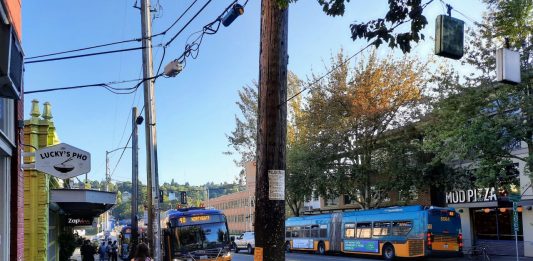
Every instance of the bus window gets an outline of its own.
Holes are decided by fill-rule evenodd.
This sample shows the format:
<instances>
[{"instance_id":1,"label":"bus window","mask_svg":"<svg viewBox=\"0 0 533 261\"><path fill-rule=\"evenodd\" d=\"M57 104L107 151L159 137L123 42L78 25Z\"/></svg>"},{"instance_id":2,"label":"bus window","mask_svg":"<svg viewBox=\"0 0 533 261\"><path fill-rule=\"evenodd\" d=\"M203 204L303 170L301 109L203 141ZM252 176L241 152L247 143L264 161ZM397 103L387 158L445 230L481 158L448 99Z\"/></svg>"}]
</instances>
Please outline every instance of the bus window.
<instances>
[{"instance_id":1,"label":"bus window","mask_svg":"<svg viewBox=\"0 0 533 261\"><path fill-rule=\"evenodd\" d=\"M306 238L310 237L310 226L305 226L304 231L304 237L306 237Z\"/></svg>"},{"instance_id":2,"label":"bus window","mask_svg":"<svg viewBox=\"0 0 533 261\"><path fill-rule=\"evenodd\" d=\"M373 229L373 236L386 236L390 234L390 230L391 222L374 222Z\"/></svg>"},{"instance_id":3,"label":"bus window","mask_svg":"<svg viewBox=\"0 0 533 261\"><path fill-rule=\"evenodd\" d=\"M354 238L355 236L355 224L345 224L345 238Z\"/></svg>"},{"instance_id":4,"label":"bus window","mask_svg":"<svg viewBox=\"0 0 533 261\"><path fill-rule=\"evenodd\" d=\"M370 222L366 222L368 223L357 223L356 228L356 234L357 238L371 238L372 233L372 227Z\"/></svg>"},{"instance_id":5,"label":"bus window","mask_svg":"<svg viewBox=\"0 0 533 261\"><path fill-rule=\"evenodd\" d=\"M411 231L412 227L412 222L410 221L396 221L392 223L392 235L397 236L404 236L408 234Z\"/></svg>"},{"instance_id":6,"label":"bus window","mask_svg":"<svg viewBox=\"0 0 533 261\"><path fill-rule=\"evenodd\" d=\"M290 238L292 234L291 231L291 227L287 227L286 232L285 238L286 236L286 238Z\"/></svg>"},{"instance_id":7,"label":"bus window","mask_svg":"<svg viewBox=\"0 0 533 261\"><path fill-rule=\"evenodd\" d=\"M296 238L300 237L300 227L293 227L292 230L292 237Z\"/></svg>"},{"instance_id":8,"label":"bus window","mask_svg":"<svg viewBox=\"0 0 533 261\"><path fill-rule=\"evenodd\" d=\"M322 238L326 238L327 236L327 225L320 225L320 237Z\"/></svg>"},{"instance_id":9,"label":"bus window","mask_svg":"<svg viewBox=\"0 0 533 261\"><path fill-rule=\"evenodd\" d=\"M311 236L312 238L316 238L319 237L319 226L317 225L312 225L311 228Z\"/></svg>"}]
</instances>

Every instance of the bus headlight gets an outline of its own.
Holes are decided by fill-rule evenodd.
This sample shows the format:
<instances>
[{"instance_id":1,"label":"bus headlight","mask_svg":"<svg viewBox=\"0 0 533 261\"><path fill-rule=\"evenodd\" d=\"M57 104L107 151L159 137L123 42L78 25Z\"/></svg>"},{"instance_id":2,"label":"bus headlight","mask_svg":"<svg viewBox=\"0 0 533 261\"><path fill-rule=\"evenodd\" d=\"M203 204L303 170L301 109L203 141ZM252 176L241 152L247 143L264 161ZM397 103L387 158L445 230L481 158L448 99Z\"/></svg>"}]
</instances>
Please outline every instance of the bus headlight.
<instances>
[{"instance_id":1,"label":"bus headlight","mask_svg":"<svg viewBox=\"0 0 533 261\"><path fill-rule=\"evenodd\" d=\"M223 257L231 257L231 251L229 251L225 254L224 255Z\"/></svg>"}]
</instances>

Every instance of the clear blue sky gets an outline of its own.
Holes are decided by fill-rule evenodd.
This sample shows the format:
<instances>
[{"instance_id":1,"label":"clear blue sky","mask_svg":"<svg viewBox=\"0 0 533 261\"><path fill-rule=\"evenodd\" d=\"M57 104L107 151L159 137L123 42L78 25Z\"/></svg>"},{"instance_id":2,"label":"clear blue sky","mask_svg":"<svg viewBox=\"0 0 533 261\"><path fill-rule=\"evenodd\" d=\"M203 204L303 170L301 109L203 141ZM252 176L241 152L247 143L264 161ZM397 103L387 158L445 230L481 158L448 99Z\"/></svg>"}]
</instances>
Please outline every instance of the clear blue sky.
<instances>
[{"instance_id":1,"label":"clear blue sky","mask_svg":"<svg viewBox=\"0 0 533 261\"><path fill-rule=\"evenodd\" d=\"M260 0L250 0L243 15L227 28L222 27L218 33L204 38L198 59L188 59L186 69L175 78L161 78L156 84L157 134L160 183L173 179L180 183L188 182L197 185L209 182L233 181L240 171L233 162L233 157L221 154L228 149L226 134L233 130L235 114L239 113L236 105L238 89L258 78ZM136 0L117 0L73 1L67 0L27 1L23 2L23 47L27 57L115 41L140 37L140 13L132 7ZM131 106L142 107L142 88L134 95L114 95L101 88L25 95L25 118L29 117L31 99L51 102L55 124L61 141L92 153L92 170L88 178L102 180L105 175L105 151L125 146L131 130ZM365 21L385 14L387 6L386 1L350 1L345 16L332 18L325 15L316 0L301 0L290 6L289 31L289 68L304 80L311 72L323 74L325 61L342 47L348 55L356 52L367 43L363 39L354 42L350 39L349 24L354 21ZM26 65L25 78L25 90L32 90L140 78L142 54L138 51L79 59ZM232 1L226 0L214 0L198 18L168 48L164 65L182 53L187 37L215 18ZM163 9L162 16L153 21L153 33L164 31L193 0L159 0ZM479 21L484 8L479 0L447 0L458 10ZM127 150L111 179L122 181L131 180L131 151ZM444 12L443 4L435 0L424 12L430 22L425 35L433 37L435 16ZM146 181L144 126L139 131L140 159L140 180ZM426 59L433 47L433 42L429 37L413 51ZM175 33L206 0L200 0L194 8L168 35ZM112 172L122 151L111 154L110 167ZM134 43L116 46L104 50L135 47ZM159 61L162 51L154 48L154 61ZM455 12L455 17L465 20L468 26L473 23ZM379 51L387 54L388 50L384 45ZM159 44L163 38L156 38L154 44Z\"/></svg>"}]
</instances>

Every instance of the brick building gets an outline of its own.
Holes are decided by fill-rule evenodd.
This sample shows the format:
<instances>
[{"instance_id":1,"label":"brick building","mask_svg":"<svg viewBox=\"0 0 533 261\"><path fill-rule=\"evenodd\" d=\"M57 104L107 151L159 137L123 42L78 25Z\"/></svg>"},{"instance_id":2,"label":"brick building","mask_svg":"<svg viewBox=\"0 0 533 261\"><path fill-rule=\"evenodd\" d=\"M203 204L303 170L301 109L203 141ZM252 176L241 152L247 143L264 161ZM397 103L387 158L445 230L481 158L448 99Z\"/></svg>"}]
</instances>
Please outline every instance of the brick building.
<instances>
[{"instance_id":1,"label":"brick building","mask_svg":"<svg viewBox=\"0 0 533 261\"><path fill-rule=\"evenodd\" d=\"M246 186L246 190L226 195L209 200L209 202L203 202L206 206L215 208L223 211L227 218L228 222L228 226L231 234L238 234L247 231L253 231L253 224L255 209L254 205L255 193L255 185L256 167L255 162L249 162L245 164Z\"/></svg>"},{"instance_id":2,"label":"brick building","mask_svg":"<svg viewBox=\"0 0 533 261\"><path fill-rule=\"evenodd\" d=\"M23 89L22 85L23 65L23 54L21 46L22 27L21 20L21 0L0 0L0 206L0 260L23 260L24 224L23 215L24 205L23 198L24 192L23 173L21 169L21 153L22 149L21 138L21 127L19 123L23 118Z\"/></svg>"}]
</instances>

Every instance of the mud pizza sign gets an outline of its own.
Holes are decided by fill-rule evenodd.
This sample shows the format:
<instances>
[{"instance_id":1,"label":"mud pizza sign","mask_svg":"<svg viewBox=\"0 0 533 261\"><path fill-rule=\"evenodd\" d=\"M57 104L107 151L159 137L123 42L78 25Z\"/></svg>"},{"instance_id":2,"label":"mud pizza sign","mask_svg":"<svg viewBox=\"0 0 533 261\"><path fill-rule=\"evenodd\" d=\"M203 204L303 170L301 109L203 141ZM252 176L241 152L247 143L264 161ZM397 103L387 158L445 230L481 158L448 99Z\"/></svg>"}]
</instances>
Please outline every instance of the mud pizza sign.
<instances>
[{"instance_id":1,"label":"mud pizza sign","mask_svg":"<svg viewBox=\"0 0 533 261\"><path fill-rule=\"evenodd\" d=\"M64 179L75 177L89 172L91 168L90 164L91 162L91 158L90 153L64 143L41 149L35 152L35 168L38 170L59 178Z\"/></svg>"}]
</instances>

